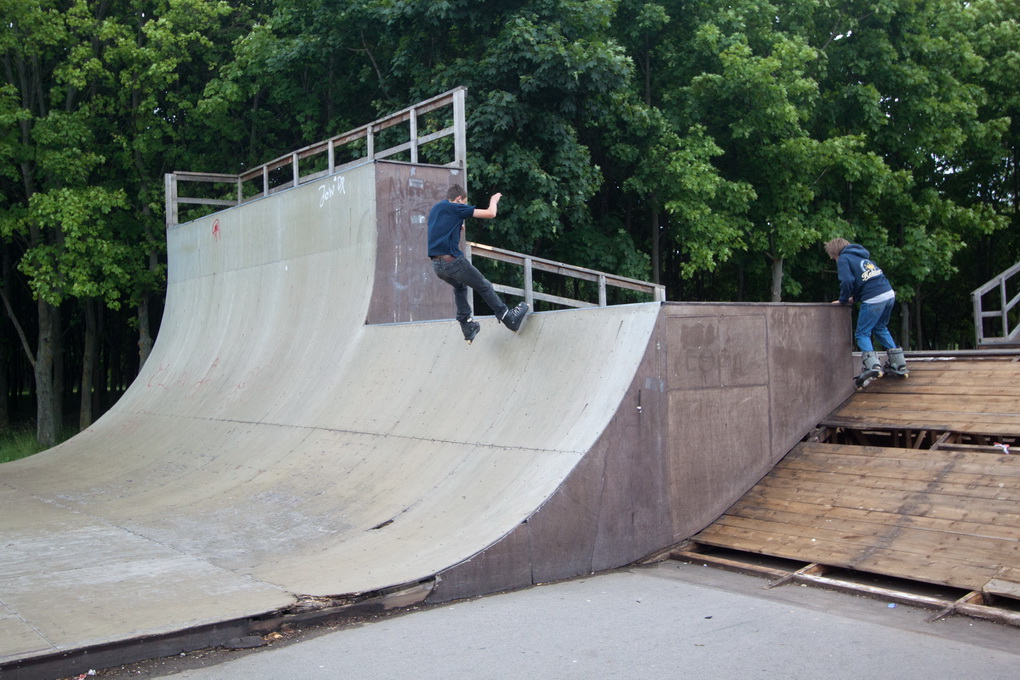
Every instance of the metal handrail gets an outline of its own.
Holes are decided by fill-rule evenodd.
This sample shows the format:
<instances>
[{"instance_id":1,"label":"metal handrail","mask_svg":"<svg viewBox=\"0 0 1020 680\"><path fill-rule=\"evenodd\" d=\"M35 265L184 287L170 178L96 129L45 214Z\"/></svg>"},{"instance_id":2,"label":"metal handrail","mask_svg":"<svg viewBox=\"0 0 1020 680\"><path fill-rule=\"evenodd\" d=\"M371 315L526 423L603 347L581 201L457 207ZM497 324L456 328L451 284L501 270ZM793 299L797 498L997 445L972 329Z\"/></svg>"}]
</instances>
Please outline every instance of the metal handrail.
<instances>
[{"instance_id":1,"label":"metal handrail","mask_svg":"<svg viewBox=\"0 0 1020 680\"><path fill-rule=\"evenodd\" d=\"M475 256L513 264L524 267L524 288L518 288L494 283L493 286L496 291L521 296L529 306L534 308L534 299L542 300L563 306L579 308L607 306L607 286L611 286L633 290L651 295L654 302L665 302L665 287L661 285L606 273L541 258L474 242L467 242L466 256L470 257ZM533 274L535 270L544 271L572 278L598 283L598 304L534 291Z\"/></svg>"},{"instance_id":2,"label":"metal handrail","mask_svg":"<svg viewBox=\"0 0 1020 680\"><path fill-rule=\"evenodd\" d=\"M454 137L454 160L439 166L466 169L466 88L460 87L414 105L366 125L294 151L238 175L176 171L165 175L166 224L168 229L179 224L179 204L196 204L228 207L234 206L331 175L350 166L409 152L411 163L419 163L419 149L425 145L447 137ZM204 182L236 185L236 199L215 199L179 196L181 182ZM418 121L420 116L450 105L453 110L453 126L419 136ZM409 123L408 141L380 150L375 150L376 136L381 131L403 123ZM337 148L362 139L366 142L366 156L337 166L335 154ZM326 155L326 169L303 175L300 171L301 161ZM270 172L291 166L290 180L274 187L270 184ZM244 183L260 180L262 184L261 190L248 197L244 196Z\"/></svg>"},{"instance_id":3,"label":"metal handrail","mask_svg":"<svg viewBox=\"0 0 1020 680\"><path fill-rule=\"evenodd\" d=\"M998 344L1014 344L1020 341L1020 320L1011 326L1010 321L1010 315L1020 302L1020 293L1009 299L1006 285L1012 277L1020 273L1020 263L1017 263L971 293L974 316L976 347ZM994 291L998 291L998 309L990 310L984 310L984 296ZM997 336L985 334L985 319L994 319L1002 330L1002 334Z\"/></svg>"},{"instance_id":4,"label":"metal handrail","mask_svg":"<svg viewBox=\"0 0 1020 680\"><path fill-rule=\"evenodd\" d=\"M165 175L166 224L169 229L179 224L179 204L190 204L231 207L332 175L350 166L410 151L410 163L419 163L419 147L450 136L454 138L454 161L440 166L466 169L466 87L458 88L400 111L366 125L284 155L238 175L230 174L177 171ZM536 299L568 307L594 307L607 305L607 285L650 294L655 302L665 302L665 286L600 272L481 244L468 243L468 256L473 252L480 257L516 264L524 268L524 289L494 284L496 291L522 296L531 307ZM532 275L534 269L598 283L598 304L534 291ZM236 188L236 196L232 199L187 197L179 194L180 185L186 182L233 184ZM453 107L453 125L445 129L418 136L418 117L446 106ZM381 150L375 150L375 134L405 122L409 123L409 141ZM337 148L361 139L366 140L366 156L337 166L335 154ZM326 154L327 169L304 175L299 171L302 160ZM291 166L290 180L275 187L270 187L270 172ZM248 197L244 197L244 183L262 179L262 190Z\"/></svg>"}]
</instances>

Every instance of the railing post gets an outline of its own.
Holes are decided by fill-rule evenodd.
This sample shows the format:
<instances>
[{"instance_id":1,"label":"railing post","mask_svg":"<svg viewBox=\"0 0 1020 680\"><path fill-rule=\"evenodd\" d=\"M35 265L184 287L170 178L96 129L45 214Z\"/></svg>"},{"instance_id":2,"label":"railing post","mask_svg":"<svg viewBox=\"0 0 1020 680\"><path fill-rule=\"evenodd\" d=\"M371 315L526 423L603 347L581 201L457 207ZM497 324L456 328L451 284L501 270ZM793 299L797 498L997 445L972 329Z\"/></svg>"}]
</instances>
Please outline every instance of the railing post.
<instances>
[{"instance_id":1,"label":"railing post","mask_svg":"<svg viewBox=\"0 0 1020 680\"><path fill-rule=\"evenodd\" d=\"M453 93L454 131L455 161L460 169L466 168L466 90L459 89Z\"/></svg>"},{"instance_id":2,"label":"railing post","mask_svg":"<svg viewBox=\"0 0 1020 680\"><path fill-rule=\"evenodd\" d=\"M994 277L989 281L971 292L975 329L975 343L978 347L989 344L1010 343L1015 343L1014 333L1020 329L1020 324L1010 327L1010 315L1020 302L1020 293L1011 300L1008 296L1008 285L1010 280L1020 273L1020 261L1008 269ZM998 287L1000 309L996 310L985 311L985 297L993 294ZM986 333L984 325L985 319L996 319L1001 326L1000 334Z\"/></svg>"},{"instance_id":3,"label":"railing post","mask_svg":"<svg viewBox=\"0 0 1020 680\"><path fill-rule=\"evenodd\" d=\"M606 280L606 276L603 274L599 274L598 285L599 307L606 307L607 305Z\"/></svg>"},{"instance_id":4,"label":"railing post","mask_svg":"<svg viewBox=\"0 0 1020 680\"><path fill-rule=\"evenodd\" d=\"M971 293L972 300L973 316L975 327L975 348L979 348L983 341L983 323L981 297L979 291L975 291Z\"/></svg>"},{"instance_id":5,"label":"railing post","mask_svg":"<svg viewBox=\"0 0 1020 680\"><path fill-rule=\"evenodd\" d=\"M526 257L524 261L524 282L525 302L533 312L534 309L533 278L532 258Z\"/></svg>"},{"instance_id":6,"label":"railing post","mask_svg":"<svg viewBox=\"0 0 1020 680\"><path fill-rule=\"evenodd\" d=\"M1000 303L1002 330L1002 336L1004 339L1009 337L1010 333L1008 313L1008 299L1006 285L1006 277L1002 276L999 282L1000 296Z\"/></svg>"},{"instance_id":7,"label":"railing post","mask_svg":"<svg viewBox=\"0 0 1020 680\"><path fill-rule=\"evenodd\" d=\"M410 151L411 155L410 162L414 164L418 164L418 138L417 115L417 110L412 108L409 114L409 121Z\"/></svg>"},{"instance_id":8,"label":"railing post","mask_svg":"<svg viewBox=\"0 0 1020 680\"><path fill-rule=\"evenodd\" d=\"M166 228L169 229L176 225L178 220L177 195L177 181L176 174L172 173L165 173L165 218Z\"/></svg>"}]
</instances>

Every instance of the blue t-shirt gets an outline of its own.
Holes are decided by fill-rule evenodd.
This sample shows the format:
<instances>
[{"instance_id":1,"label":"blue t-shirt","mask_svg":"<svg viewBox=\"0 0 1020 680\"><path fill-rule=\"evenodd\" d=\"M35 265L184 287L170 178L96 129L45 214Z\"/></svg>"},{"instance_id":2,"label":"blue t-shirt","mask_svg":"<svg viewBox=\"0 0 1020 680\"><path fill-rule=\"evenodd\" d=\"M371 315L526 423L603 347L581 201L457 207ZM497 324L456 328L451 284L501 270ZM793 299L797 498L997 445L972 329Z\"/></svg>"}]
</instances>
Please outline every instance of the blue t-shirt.
<instances>
[{"instance_id":1,"label":"blue t-shirt","mask_svg":"<svg viewBox=\"0 0 1020 680\"><path fill-rule=\"evenodd\" d=\"M432 207L428 217L428 257L443 255L464 256L459 247L461 233L461 229L465 218L473 216L474 206L443 200Z\"/></svg>"}]
</instances>

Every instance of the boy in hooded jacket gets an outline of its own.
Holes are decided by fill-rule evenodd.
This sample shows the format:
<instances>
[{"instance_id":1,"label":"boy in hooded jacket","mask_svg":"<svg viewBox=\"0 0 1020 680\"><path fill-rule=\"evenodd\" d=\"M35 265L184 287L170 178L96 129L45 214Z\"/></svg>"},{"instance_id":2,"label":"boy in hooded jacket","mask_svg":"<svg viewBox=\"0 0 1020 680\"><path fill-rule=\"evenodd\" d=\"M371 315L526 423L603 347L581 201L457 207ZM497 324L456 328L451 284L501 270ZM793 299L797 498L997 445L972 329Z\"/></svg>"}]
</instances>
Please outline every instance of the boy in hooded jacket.
<instances>
[{"instance_id":1,"label":"boy in hooded jacket","mask_svg":"<svg viewBox=\"0 0 1020 680\"><path fill-rule=\"evenodd\" d=\"M873 334L887 351L887 362L883 370L906 378L908 371L902 349L897 344L888 330L888 324L895 301L895 292L883 272L870 258L869 252L861 245L851 243L842 238L835 238L825 243L825 252L836 262L840 286L840 298L834 304L852 304L859 301L860 307L854 339L862 353L864 371L856 378L859 385L870 379L883 376L883 371L872 341Z\"/></svg>"}]
</instances>

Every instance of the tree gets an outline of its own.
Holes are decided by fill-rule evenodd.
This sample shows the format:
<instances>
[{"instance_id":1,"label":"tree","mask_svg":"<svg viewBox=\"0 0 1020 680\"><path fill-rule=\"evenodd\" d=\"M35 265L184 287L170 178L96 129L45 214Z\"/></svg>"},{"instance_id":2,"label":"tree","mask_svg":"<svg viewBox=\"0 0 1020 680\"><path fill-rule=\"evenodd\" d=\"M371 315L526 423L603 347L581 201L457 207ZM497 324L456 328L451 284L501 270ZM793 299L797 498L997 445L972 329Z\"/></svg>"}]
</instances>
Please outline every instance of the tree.
<instances>
[{"instance_id":1,"label":"tree","mask_svg":"<svg viewBox=\"0 0 1020 680\"><path fill-rule=\"evenodd\" d=\"M50 0L41 4L4 2L6 22L0 44L6 80L0 114L17 125L18 137L3 147L20 172L4 176L3 193L8 199L0 216L0 235L19 244L18 270L36 302L35 348L8 295L4 302L34 369L37 398L37 436L42 445L53 445L61 418L60 312L66 300L79 300L86 323L80 419L84 426L91 420L92 376L94 372L98 310L138 304L143 356L151 345L146 300L158 288L162 272L157 256L162 243L160 224L163 160L173 161L174 131L180 129L201 88L182 94L177 88L191 61L213 43L206 36L231 9L226 3L197 0L134 1L114 7L104 2Z\"/></svg>"},{"instance_id":2,"label":"tree","mask_svg":"<svg viewBox=\"0 0 1020 680\"><path fill-rule=\"evenodd\" d=\"M823 87L827 102L825 114L815 124L864 136L867 149L883 160L893 174L891 180L871 187L874 191L863 206L857 203L858 191L854 186L854 202L843 200L855 236L880 256L896 287L903 311L900 342L908 344L909 303L917 300L930 285L941 289L957 270L953 259L974 239L1002 228L1005 223L991 210L946 190L948 181L966 164L966 150L979 140L995 139L1001 123L980 114L985 94L979 79L985 63L971 43L976 13L969 4L945 0L892 0L880 3L851 3L816 23L831 28L817 39L825 48L828 66ZM923 343L923 331L917 314L915 328Z\"/></svg>"},{"instance_id":3,"label":"tree","mask_svg":"<svg viewBox=\"0 0 1020 680\"><path fill-rule=\"evenodd\" d=\"M602 185L602 170L594 163L586 135L595 135L605 121L624 116L633 66L620 47L606 37L616 3L605 0L557 1L402 3L364 0L340 5L320 0L278 2L271 16L238 44L235 60L210 87L205 110L218 112L226 119L241 115L251 129L260 125L254 106L271 107L303 134L305 142L337 133L353 125L457 86L469 88L469 180L472 196L504 191L503 218L493 225L493 241L510 248L573 260L591 266L625 263L636 274L646 274L647 266L627 234L599 232L589 202ZM578 249L585 242L600 244L597 248ZM369 113L363 106L368 100L374 105ZM342 108L347 118L333 114Z\"/></svg>"}]
</instances>

